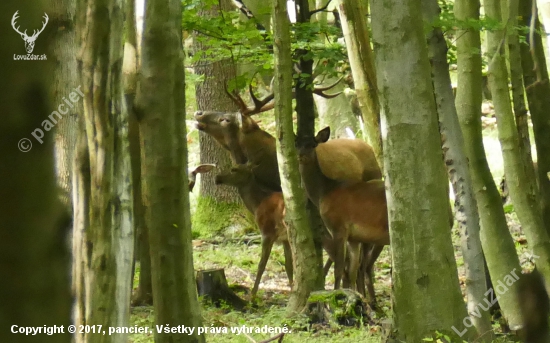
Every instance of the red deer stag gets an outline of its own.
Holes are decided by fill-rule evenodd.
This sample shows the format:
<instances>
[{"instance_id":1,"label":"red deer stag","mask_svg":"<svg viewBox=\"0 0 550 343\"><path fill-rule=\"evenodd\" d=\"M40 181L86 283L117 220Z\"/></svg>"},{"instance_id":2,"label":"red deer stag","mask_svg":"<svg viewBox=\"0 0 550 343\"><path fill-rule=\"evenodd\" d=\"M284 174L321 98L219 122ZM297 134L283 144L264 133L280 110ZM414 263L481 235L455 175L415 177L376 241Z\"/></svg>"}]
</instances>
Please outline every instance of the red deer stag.
<instances>
[{"instance_id":1,"label":"red deer stag","mask_svg":"<svg viewBox=\"0 0 550 343\"><path fill-rule=\"evenodd\" d=\"M323 172L318 157L318 152L328 140L330 136L330 128L328 127L319 132L309 143L298 147L298 154L302 179L308 196L318 203L321 217L332 235L333 240L335 271L335 289L339 288L344 274L346 246L349 247L349 275L351 287L355 288L360 259L360 247L361 243L373 244L372 249L368 252L370 256L366 260L367 285L372 304L375 305L372 271L374 262L382 250L384 245L389 245L389 235L387 209L384 182L380 180L349 182L338 181L327 177Z\"/></svg>"}]
</instances>

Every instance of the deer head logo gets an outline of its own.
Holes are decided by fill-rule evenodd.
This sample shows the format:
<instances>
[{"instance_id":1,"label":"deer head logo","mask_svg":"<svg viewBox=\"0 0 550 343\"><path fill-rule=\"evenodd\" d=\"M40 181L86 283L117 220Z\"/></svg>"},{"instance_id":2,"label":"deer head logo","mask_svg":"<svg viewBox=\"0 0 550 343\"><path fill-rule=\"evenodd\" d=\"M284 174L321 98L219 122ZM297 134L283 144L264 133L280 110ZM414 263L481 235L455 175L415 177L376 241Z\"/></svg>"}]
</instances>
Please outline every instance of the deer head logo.
<instances>
[{"instance_id":1,"label":"deer head logo","mask_svg":"<svg viewBox=\"0 0 550 343\"><path fill-rule=\"evenodd\" d=\"M11 22L12 26L17 33L19 33L25 42L25 46L27 53L31 54L34 48L35 42L35 41L38 36L44 29L49 19L46 13L44 15L45 22L44 22L42 27L39 31L35 30L34 31L31 37L26 34L26 30L23 32L19 31L19 26L16 27L16 21L18 18L18 11L16 11L13 16Z\"/></svg>"}]
</instances>

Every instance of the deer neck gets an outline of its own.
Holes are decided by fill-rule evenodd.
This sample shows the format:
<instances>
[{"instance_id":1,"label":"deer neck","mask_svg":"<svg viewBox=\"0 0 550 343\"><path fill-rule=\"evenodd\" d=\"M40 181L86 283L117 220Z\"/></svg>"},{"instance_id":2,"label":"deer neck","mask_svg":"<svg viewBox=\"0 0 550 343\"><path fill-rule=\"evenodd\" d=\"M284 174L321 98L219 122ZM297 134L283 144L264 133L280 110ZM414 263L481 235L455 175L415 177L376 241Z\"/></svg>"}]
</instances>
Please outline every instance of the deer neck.
<instances>
[{"instance_id":1,"label":"deer neck","mask_svg":"<svg viewBox=\"0 0 550 343\"><path fill-rule=\"evenodd\" d=\"M328 178L323 174L318 161L316 152L314 150L313 154L313 158L304 163L300 162L300 171L305 188L308 196L317 207L321 199L339 186L339 182Z\"/></svg>"},{"instance_id":2,"label":"deer neck","mask_svg":"<svg viewBox=\"0 0 550 343\"><path fill-rule=\"evenodd\" d=\"M273 193L260 186L257 181L253 179L247 183L238 187L238 191L240 196L248 210L252 213L254 213L256 208L260 205L263 200Z\"/></svg>"}]
</instances>

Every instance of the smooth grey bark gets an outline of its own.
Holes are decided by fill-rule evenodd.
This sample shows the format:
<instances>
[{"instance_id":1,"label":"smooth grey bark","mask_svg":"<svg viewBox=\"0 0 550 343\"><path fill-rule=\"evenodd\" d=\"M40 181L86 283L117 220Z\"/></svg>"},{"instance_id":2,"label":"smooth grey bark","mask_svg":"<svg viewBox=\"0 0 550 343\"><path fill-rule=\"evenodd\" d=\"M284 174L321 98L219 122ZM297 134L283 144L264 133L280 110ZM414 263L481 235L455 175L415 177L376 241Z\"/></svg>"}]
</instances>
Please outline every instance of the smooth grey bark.
<instances>
[{"instance_id":1,"label":"smooth grey bark","mask_svg":"<svg viewBox=\"0 0 550 343\"><path fill-rule=\"evenodd\" d=\"M519 0L508 0L508 6L503 6L502 11L503 21L507 21L506 44L506 51L508 71L510 76L511 90L516 127L519 143L518 147L520 156L522 160L526 176L529 180L535 180L536 176L535 170L533 166L533 162L531 150L531 143L529 135L529 125L525 100L525 91L523 79L523 74L520 50L520 46L519 35L517 30L518 20Z\"/></svg>"},{"instance_id":2,"label":"smooth grey bark","mask_svg":"<svg viewBox=\"0 0 550 343\"><path fill-rule=\"evenodd\" d=\"M70 262L66 241L70 219L59 199L54 170L53 132L45 132L42 144L34 139L31 132L41 127L58 105L51 96L55 87L52 83L54 67L54 62L57 58L53 37L47 29L39 36L33 51L35 55L47 54L47 61L28 61L14 60L14 55L26 55L25 44L22 38L8 26L17 10L19 16L17 23L21 31L31 27L40 28L44 13L50 14L48 1L17 1L0 1L0 20L6 28L0 47L2 82L0 86L0 111L2 115L0 126L0 190L2 201L0 208L1 237L0 242L0 274L2 278L0 285L0 297L2 301L0 308L0 341L30 343L46 338L29 335L11 333L12 324L20 327L68 326L71 322ZM50 343L68 343L72 339L69 334L57 333L47 338Z\"/></svg>"},{"instance_id":3,"label":"smooth grey bark","mask_svg":"<svg viewBox=\"0 0 550 343\"><path fill-rule=\"evenodd\" d=\"M141 51L141 76L136 105L140 127L142 148L143 194L146 211L146 222L150 243L155 321L157 325L196 327L202 326L201 312L197 294L193 264L190 209L187 178L187 150L185 112L185 76L181 26L182 14L182 3L178 0L149 0L146 5L144 30ZM192 335L170 332L155 332L155 341L160 343L193 342L204 342L204 337L195 330Z\"/></svg>"},{"instance_id":4,"label":"smooth grey bark","mask_svg":"<svg viewBox=\"0 0 550 343\"><path fill-rule=\"evenodd\" d=\"M292 117L292 64L290 45L290 24L286 8L286 0L273 0L273 21L275 68L275 83L274 87L275 99L275 113L277 129L277 150L279 170L281 175L281 185L284 197L287 217L290 223L288 227L288 235L293 256L294 268L294 280L293 289L289 299L288 308L289 313L301 311L306 304L309 295L319 277L311 271L319 271L316 260L316 256L312 233L308 216L306 212L306 205L307 199L304 191L301 187L301 182L297 154L295 148L295 138Z\"/></svg>"},{"instance_id":5,"label":"smooth grey bark","mask_svg":"<svg viewBox=\"0 0 550 343\"><path fill-rule=\"evenodd\" d=\"M343 93L334 98L328 99L314 94L314 99L320 123L320 127L331 126L331 138L344 138L348 137L347 128L351 129L354 134L358 132L359 127L359 123L353 112L351 105L351 103ZM332 94L344 90L344 85L340 84L332 88L330 92ZM330 78L325 80L320 86L327 86L332 84L338 80L336 79Z\"/></svg>"},{"instance_id":6,"label":"smooth grey bark","mask_svg":"<svg viewBox=\"0 0 550 343\"><path fill-rule=\"evenodd\" d=\"M479 30L470 28L463 28L457 32L457 49L458 63L457 90L455 102L460 124L464 137L466 155L469 161L473 188L476 198L480 219L481 229L480 236L483 250L492 280L502 280L513 271L521 270L514 243L507 226L500 196L493 179L485 154L483 143L481 120L482 80L481 40ZM505 292L499 295L499 303L505 317L511 327L517 327L521 322L519 311L519 305L513 292ZM479 20L480 4L478 0L456 0L455 5L455 16L462 21Z\"/></svg>"},{"instance_id":7,"label":"smooth grey bark","mask_svg":"<svg viewBox=\"0 0 550 343\"><path fill-rule=\"evenodd\" d=\"M527 98L532 121L537 154L537 174L543 218L547 231L550 235L550 180L549 176L550 168L550 154L546 153L550 150L550 95L550 85L542 42L542 37L538 34L534 34L531 41L530 34L526 34L525 40L528 44L520 44L522 59L523 77L526 89ZM519 13L523 19L522 25L527 26L531 26L532 15L532 0L521 1ZM540 23L535 15L534 29L540 30Z\"/></svg>"},{"instance_id":8,"label":"smooth grey bark","mask_svg":"<svg viewBox=\"0 0 550 343\"><path fill-rule=\"evenodd\" d=\"M446 192L446 180L442 163L441 144L422 19L421 2L413 0L374 0L372 4L372 25L378 81L378 88L381 92L381 130L385 133L383 146L393 269L393 304L396 338L410 342L417 342L437 331L457 337L450 327L458 326L467 314L459 287L457 269L452 244L448 213L448 196Z\"/></svg>"},{"instance_id":9,"label":"smooth grey bark","mask_svg":"<svg viewBox=\"0 0 550 343\"><path fill-rule=\"evenodd\" d=\"M538 256L536 264L539 271L546 280L546 284L550 289L550 237L544 226L539 206L538 193L534 179L528 179L519 150L519 141L510 98L508 84L508 78L502 46L505 36L504 30L500 29L487 31L487 49L490 60L488 67L489 87L491 91L497 119L498 136L500 141L504 164L504 169L510 196L516 213L534 254ZM484 9L487 16L501 22L501 5L500 0L484 0ZM515 292L517 286L512 285L511 291Z\"/></svg>"},{"instance_id":10,"label":"smooth grey bark","mask_svg":"<svg viewBox=\"0 0 550 343\"><path fill-rule=\"evenodd\" d=\"M464 260L467 303L468 313L477 313L478 304L483 303L485 293L487 289L486 285L485 270L480 237L479 215L473 189L468 162L464 147L464 140L458 119L447 59L447 53L448 47L440 27L432 27L427 36L429 55L431 60L432 76L439 121L439 128L442 139L442 146L445 158L445 165L455 193L455 213L461 238L461 248ZM481 311L480 315L471 315L470 319L477 331L477 338L485 342L491 342L494 338L489 313L485 311ZM437 19L440 9L437 0L423 0L423 18L429 26Z\"/></svg>"},{"instance_id":11,"label":"smooth grey bark","mask_svg":"<svg viewBox=\"0 0 550 343\"><path fill-rule=\"evenodd\" d=\"M90 168L89 217L88 227L75 227L75 230L85 231L85 251L88 255L89 263L83 267L85 296L83 321L75 324L81 325L126 326L129 322L130 288L133 251L133 239L131 174L128 139L128 117L122 92L123 22L124 11L120 0L101 1L97 0L88 0L81 3L78 28L81 35L81 53L78 63L83 96L84 116ZM128 334L99 335L91 331L76 337L76 341L93 342L126 342Z\"/></svg>"},{"instance_id":12,"label":"smooth grey bark","mask_svg":"<svg viewBox=\"0 0 550 343\"><path fill-rule=\"evenodd\" d=\"M354 81L354 85L365 128L369 144L373 147L378 163L383 171L383 159L382 142L380 130L380 103L378 95L376 75L372 50L370 46L370 40L366 17L367 17L367 11L366 4L361 1L349 0L340 0L338 6L338 10L340 14L342 29L345 38L349 61Z\"/></svg>"}]
</instances>

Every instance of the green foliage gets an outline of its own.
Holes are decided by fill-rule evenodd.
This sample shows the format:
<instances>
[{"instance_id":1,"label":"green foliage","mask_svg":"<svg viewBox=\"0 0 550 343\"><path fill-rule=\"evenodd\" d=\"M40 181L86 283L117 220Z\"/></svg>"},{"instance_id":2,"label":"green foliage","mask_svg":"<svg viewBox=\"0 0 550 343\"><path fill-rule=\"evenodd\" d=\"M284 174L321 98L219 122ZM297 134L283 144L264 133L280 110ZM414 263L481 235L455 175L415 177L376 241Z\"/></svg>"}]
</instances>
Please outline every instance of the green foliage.
<instances>
[{"instance_id":1,"label":"green foliage","mask_svg":"<svg viewBox=\"0 0 550 343\"><path fill-rule=\"evenodd\" d=\"M192 218L192 235L193 239L200 238L208 238L223 233L221 232L231 226L246 226L249 224L249 220L244 213L248 213L239 203L228 203L218 202L211 198L207 197L198 197L196 210Z\"/></svg>"},{"instance_id":2,"label":"green foliage","mask_svg":"<svg viewBox=\"0 0 550 343\"><path fill-rule=\"evenodd\" d=\"M244 88L254 74L258 73L262 76L273 76L273 39L272 32L264 29L255 19L240 20L240 14L237 10L231 11L219 11L217 16L207 17L200 14L205 9L217 5L217 1L207 0L203 1L191 0L183 0L184 6L182 24L183 30L198 33L194 36L195 44L204 47L185 61L193 65L199 63L203 64L228 59L244 64L255 66L253 70L239 77L228 85L229 90ZM314 75L338 76L343 67L347 65L347 55L345 47L337 42L337 38L342 36L340 29L335 26L315 22L293 24L291 28L292 50L307 52L299 55L306 60L314 59L318 62L315 67ZM296 78L309 76L299 74Z\"/></svg>"}]
</instances>

